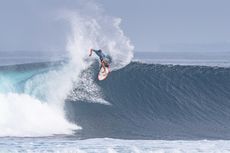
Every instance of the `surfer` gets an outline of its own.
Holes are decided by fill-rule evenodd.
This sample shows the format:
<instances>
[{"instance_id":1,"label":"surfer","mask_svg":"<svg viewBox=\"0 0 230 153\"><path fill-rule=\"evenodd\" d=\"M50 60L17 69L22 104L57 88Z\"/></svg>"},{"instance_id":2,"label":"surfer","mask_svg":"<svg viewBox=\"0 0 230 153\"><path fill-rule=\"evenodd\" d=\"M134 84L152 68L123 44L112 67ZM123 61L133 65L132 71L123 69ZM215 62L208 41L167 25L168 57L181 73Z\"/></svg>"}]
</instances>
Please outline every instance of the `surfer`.
<instances>
[{"instance_id":1,"label":"surfer","mask_svg":"<svg viewBox=\"0 0 230 153\"><path fill-rule=\"evenodd\" d=\"M104 71L103 72L107 71L106 70L105 66L106 67L108 67L108 63L107 63L105 54L103 53L101 49L97 50L93 49L90 49L90 53L89 56L91 56L94 51L96 54L100 59L101 63L101 68L102 66Z\"/></svg>"}]
</instances>

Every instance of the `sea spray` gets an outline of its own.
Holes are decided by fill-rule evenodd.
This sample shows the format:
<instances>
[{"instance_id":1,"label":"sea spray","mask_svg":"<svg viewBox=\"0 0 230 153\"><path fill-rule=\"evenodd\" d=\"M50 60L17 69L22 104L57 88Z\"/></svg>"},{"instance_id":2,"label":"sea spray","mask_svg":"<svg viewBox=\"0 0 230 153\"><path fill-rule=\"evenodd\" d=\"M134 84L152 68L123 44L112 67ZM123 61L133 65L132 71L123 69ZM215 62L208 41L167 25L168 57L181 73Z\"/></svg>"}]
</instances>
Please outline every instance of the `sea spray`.
<instances>
[{"instance_id":1,"label":"sea spray","mask_svg":"<svg viewBox=\"0 0 230 153\"><path fill-rule=\"evenodd\" d=\"M57 134L71 134L73 130L80 129L78 125L70 123L65 117L64 107L65 101L73 91L87 79L82 80L81 76L83 71L90 67L96 56L93 58L88 58L89 48L101 48L107 54L112 57L111 70L121 69L131 61L133 47L130 43L129 39L125 36L119 26L121 20L116 18L110 17L101 13L87 13L85 14L80 11L65 11L62 16L70 26L71 32L69 33L66 50L68 55L68 61L56 68L47 69L43 71L36 71L26 68L21 70L13 69L8 70L9 74L15 74L13 75L5 75L6 71L0 74L0 77L4 76L3 80L7 80L10 82L1 81L0 105L0 136L47 136ZM91 93L91 100L95 100L100 103L109 104L109 102L103 100L99 87L93 84L95 79L91 76L87 78L92 80L90 82L91 87L85 90L98 91L96 97ZM73 93L79 97L82 97L78 95L85 93ZM19 80L18 78L22 73L23 75Z\"/></svg>"},{"instance_id":2,"label":"sea spray","mask_svg":"<svg viewBox=\"0 0 230 153\"><path fill-rule=\"evenodd\" d=\"M125 36L123 32L119 26L121 21L121 19L108 16L102 13L102 11L98 11L98 9L93 9L97 12L92 12L92 6L90 11L85 11L89 8L84 8L84 11L81 10L77 11L63 11L61 17L68 21L72 30L70 36L68 40L67 49L70 57L70 62L74 65L80 65L82 69L90 69L90 67L94 62L97 58L96 54L89 58L89 49L92 48L98 49L102 49L106 55L111 57L112 61L110 64L111 71L119 69L125 66L130 63L133 56L133 48L134 48L131 44L129 39ZM78 83L79 84L75 83L75 89L80 89L74 91L70 96L72 100L76 99L80 100L93 102L105 104L109 104L109 102L105 101L99 87L95 83L96 77L92 78L96 75L89 75L91 71L85 71L79 78ZM86 86L87 88L82 89Z\"/></svg>"},{"instance_id":3,"label":"sea spray","mask_svg":"<svg viewBox=\"0 0 230 153\"><path fill-rule=\"evenodd\" d=\"M102 14L98 13L94 14L82 14L82 12L72 11L66 11L63 13L66 20L69 21L72 30L71 37L69 37L68 42L67 49L73 62L78 64L82 64L82 60L88 59L89 51L90 48L98 49L102 49L104 53L112 58L112 62L110 64L111 69L114 70L119 69L125 66L130 63L133 57L133 47L130 41L124 34L120 27L121 19L112 17ZM83 57L80 60L79 57ZM92 56L95 57L97 56Z\"/></svg>"}]
</instances>

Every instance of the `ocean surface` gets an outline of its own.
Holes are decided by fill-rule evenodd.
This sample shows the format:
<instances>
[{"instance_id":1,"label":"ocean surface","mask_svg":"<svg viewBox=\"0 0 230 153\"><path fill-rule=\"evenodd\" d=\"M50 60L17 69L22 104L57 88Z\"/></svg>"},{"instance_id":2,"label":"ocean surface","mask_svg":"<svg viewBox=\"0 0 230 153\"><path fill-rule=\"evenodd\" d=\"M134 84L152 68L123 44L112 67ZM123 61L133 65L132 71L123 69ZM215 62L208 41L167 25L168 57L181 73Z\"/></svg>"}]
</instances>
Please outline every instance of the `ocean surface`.
<instances>
[{"instance_id":1,"label":"ocean surface","mask_svg":"<svg viewBox=\"0 0 230 153\"><path fill-rule=\"evenodd\" d=\"M223 55L203 56L196 54L189 56L160 53L145 53L136 55L132 62L122 68L113 70L105 81L97 81L97 75L99 67L98 61L94 61L76 76L71 72L72 68L69 64L68 59L62 60L55 58L49 61L45 58L33 60L27 57L17 57L17 61L9 57L1 57L4 61L0 65L0 152L82 152L86 153L101 152L120 152L124 153L139 152L173 153L182 152L230 152L230 62L228 54Z\"/></svg>"}]
</instances>

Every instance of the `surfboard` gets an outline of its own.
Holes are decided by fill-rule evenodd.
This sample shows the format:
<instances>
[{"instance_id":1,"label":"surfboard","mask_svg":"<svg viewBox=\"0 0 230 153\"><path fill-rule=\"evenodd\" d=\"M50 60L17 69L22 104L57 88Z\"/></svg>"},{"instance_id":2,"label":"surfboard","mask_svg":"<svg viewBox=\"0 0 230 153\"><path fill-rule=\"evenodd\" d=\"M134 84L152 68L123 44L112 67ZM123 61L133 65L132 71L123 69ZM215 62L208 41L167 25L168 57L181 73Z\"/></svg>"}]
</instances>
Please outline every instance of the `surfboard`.
<instances>
[{"instance_id":1,"label":"surfboard","mask_svg":"<svg viewBox=\"0 0 230 153\"><path fill-rule=\"evenodd\" d=\"M105 67L105 72L103 67L102 66L98 74L98 80L100 80L101 81L106 79L109 73L110 72L109 67Z\"/></svg>"}]
</instances>

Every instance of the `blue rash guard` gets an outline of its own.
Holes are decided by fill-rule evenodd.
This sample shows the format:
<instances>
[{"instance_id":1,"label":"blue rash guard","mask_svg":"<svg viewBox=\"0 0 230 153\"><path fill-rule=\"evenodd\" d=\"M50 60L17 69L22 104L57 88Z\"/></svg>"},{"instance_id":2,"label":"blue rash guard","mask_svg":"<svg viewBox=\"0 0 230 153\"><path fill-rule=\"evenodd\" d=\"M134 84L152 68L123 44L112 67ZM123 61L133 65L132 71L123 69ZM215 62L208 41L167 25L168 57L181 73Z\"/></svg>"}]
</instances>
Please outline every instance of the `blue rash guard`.
<instances>
[{"instance_id":1,"label":"blue rash guard","mask_svg":"<svg viewBox=\"0 0 230 153\"><path fill-rule=\"evenodd\" d=\"M102 50L98 49L100 50L93 50L95 49L91 50L94 51L99 57L101 61L105 59L106 58L105 54L102 53Z\"/></svg>"}]
</instances>

